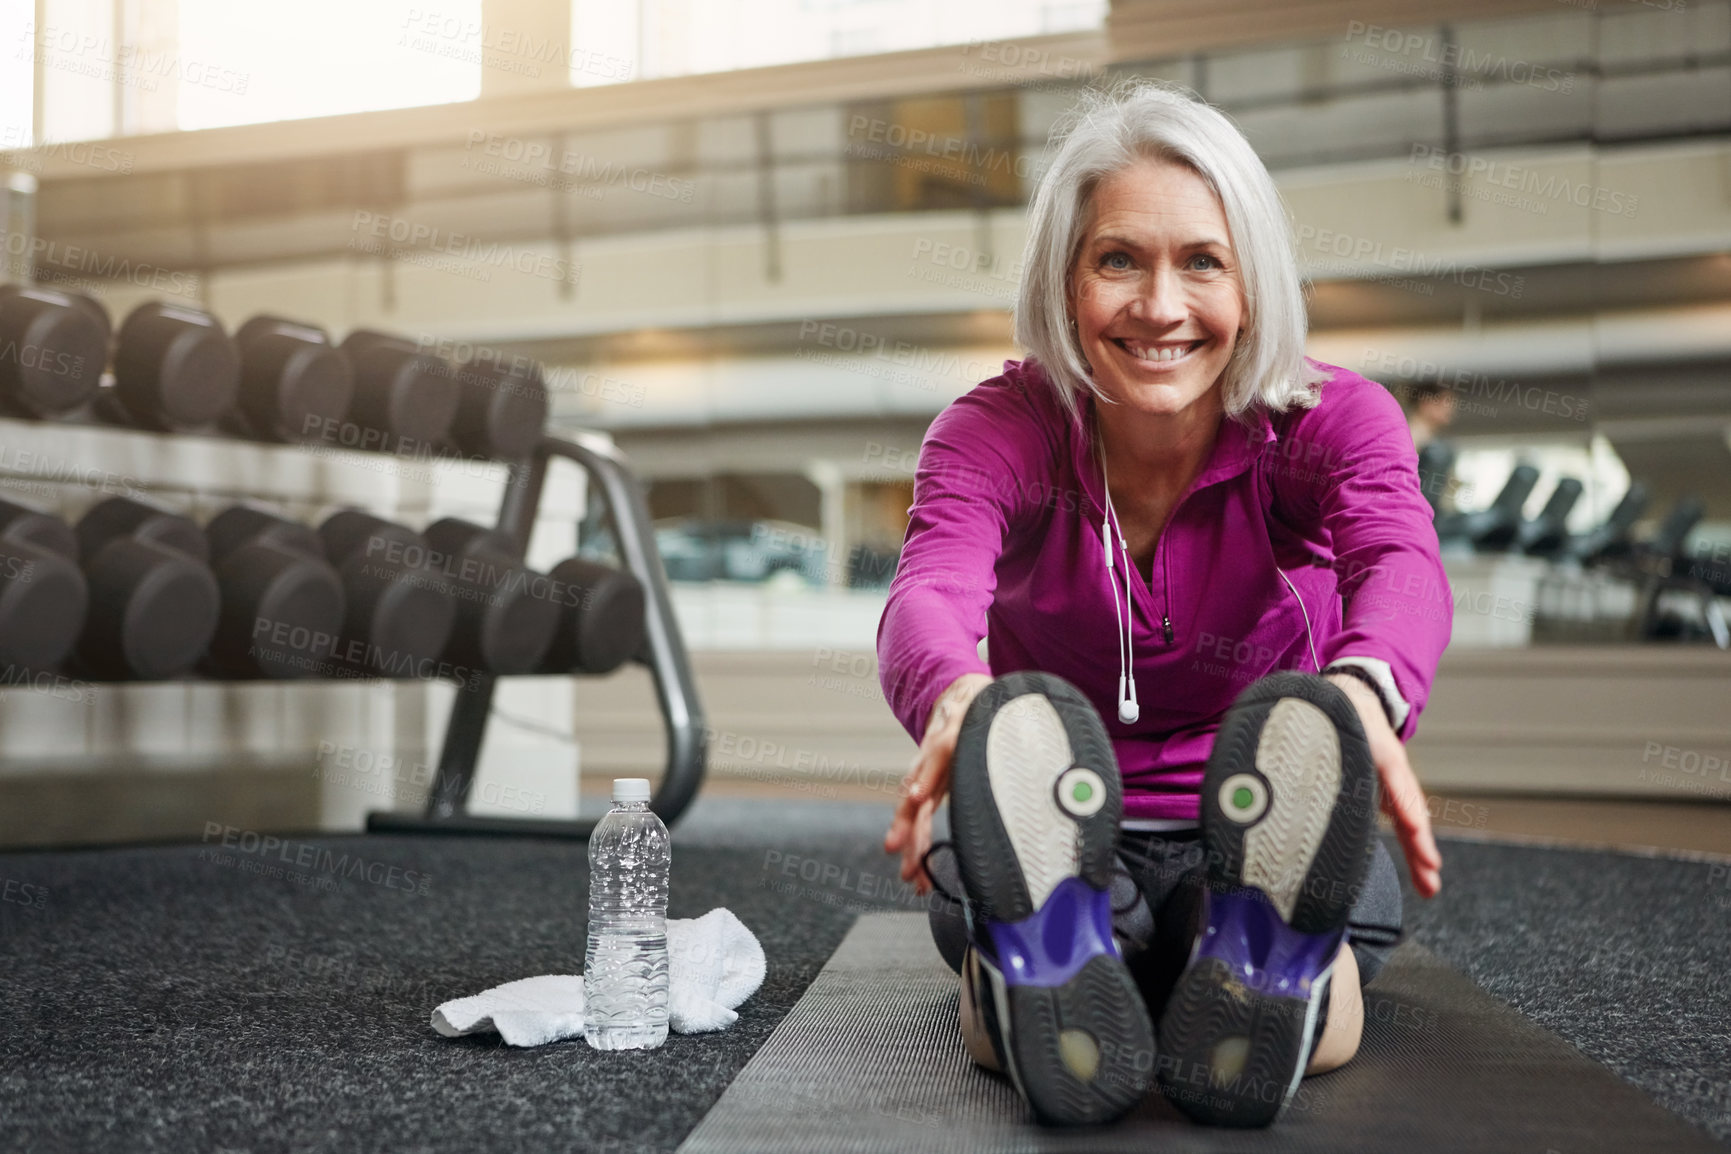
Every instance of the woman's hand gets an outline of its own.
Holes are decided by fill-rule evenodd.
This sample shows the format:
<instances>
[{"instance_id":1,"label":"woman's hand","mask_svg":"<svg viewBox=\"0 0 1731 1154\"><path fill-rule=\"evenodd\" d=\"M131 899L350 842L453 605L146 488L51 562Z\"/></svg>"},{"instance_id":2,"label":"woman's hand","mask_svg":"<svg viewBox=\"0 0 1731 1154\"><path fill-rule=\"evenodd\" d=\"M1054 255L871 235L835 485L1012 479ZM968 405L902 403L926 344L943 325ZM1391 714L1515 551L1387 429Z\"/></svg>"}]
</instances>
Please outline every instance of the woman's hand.
<instances>
[{"instance_id":1,"label":"woman's hand","mask_svg":"<svg viewBox=\"0 0 1731 1154\"><path fill-rule=\"evenodd\" d=\"M921 862L931 843L932 817L948 791L952 759L963 719L971 702L993 679L983 674L965 674L952 683L937 700L910 772L904 780L901 799L884 842L885 852L902 854L901 879L913 882L921 895L929 892L932 884Z\"/></svg>"},{"instance_id":2,"label":"woman's hand","mask_svg":"<svg viewBox=\"0 0 1731 1154\"><path fill-rule=\"evenodd\" d=\"M1441 858L1433 837L1426 799L1402 744L1390 725L1380 697L1363 681L1348 675L1331 675L1327 678L1345 692L1357 709L1382 786L1380 807L1391 819L1408 865L1414 887L1421 897L1430 898L1440 891Z\"/></svg>"}]
</instances>

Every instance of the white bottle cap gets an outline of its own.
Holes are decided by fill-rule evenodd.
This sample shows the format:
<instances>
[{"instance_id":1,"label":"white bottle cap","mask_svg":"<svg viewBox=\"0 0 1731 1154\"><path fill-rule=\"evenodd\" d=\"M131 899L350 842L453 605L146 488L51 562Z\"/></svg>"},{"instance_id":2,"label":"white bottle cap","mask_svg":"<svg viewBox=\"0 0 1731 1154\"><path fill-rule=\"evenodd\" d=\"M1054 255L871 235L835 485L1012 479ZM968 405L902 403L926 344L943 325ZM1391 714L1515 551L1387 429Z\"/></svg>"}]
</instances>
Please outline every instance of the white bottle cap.
<instances>
[{"instance_id":1,"label":"white bottle cap","mask_svg":"<svg viewBox=\"0 0 1731 1154\"><path fill-rule=\"evenodd\" d=\"M649 802L651 795L649 779L642 778L614 778L612 797L615 804Z\"/></svg>"}]
</instances>

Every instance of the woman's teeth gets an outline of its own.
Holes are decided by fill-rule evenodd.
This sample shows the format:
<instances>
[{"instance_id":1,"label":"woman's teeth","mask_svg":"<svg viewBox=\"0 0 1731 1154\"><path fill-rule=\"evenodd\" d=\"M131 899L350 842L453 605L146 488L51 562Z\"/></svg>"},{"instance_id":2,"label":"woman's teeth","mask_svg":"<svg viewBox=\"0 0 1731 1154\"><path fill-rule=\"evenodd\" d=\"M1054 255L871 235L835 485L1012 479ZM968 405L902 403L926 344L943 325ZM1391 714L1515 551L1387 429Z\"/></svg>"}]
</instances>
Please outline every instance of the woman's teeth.
<instances>
[{"instance_id":1,"label":"woman's teeth","mask_svg":"<svg viewBox=\"0 0 1731 1154\"><path fill-rule=\"evenodd\" d=\"M1154 363L1168 362L1181 359L1197 347L1197 342L1183 345L1159 347L1140 347L1128 344L1122 346L1133 356L1142 361Z\"/></svg>"}]
</instances>

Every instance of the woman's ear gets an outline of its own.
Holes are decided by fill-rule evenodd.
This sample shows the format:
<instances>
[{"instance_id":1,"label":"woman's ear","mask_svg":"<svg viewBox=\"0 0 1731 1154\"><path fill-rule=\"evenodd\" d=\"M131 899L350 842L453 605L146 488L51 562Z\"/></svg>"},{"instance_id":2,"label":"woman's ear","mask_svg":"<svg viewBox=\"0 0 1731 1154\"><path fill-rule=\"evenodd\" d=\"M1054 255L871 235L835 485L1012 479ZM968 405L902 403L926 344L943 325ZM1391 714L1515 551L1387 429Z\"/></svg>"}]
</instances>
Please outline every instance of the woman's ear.
<instances>
[{"instance_id":1,"label":"woman's ear","mask_svg":"<svg viewBox=\"0 0 1731 1154\"><path fill-rule=\"evenodd\" d=\"M1069 318L1069 328L1071 339L1083 366L1085 372L1091 379L1093 372L1093 368L1082 345L1077 322L1072 312Z\"/></svg>"},{"instance_id":2,"label":"woman's ear","mask_svg":"<svg viewBox=\"0 0 1731 1154\"><path fill-rule=\"evenodd\" d=\"M1077 318L1077 302L1073 271L1066 274L1064 283L1067 329L1071 343L1082 363L1085 373L1091 378L1093 369L1082 346Z\"/></svg>"}]
</instances>

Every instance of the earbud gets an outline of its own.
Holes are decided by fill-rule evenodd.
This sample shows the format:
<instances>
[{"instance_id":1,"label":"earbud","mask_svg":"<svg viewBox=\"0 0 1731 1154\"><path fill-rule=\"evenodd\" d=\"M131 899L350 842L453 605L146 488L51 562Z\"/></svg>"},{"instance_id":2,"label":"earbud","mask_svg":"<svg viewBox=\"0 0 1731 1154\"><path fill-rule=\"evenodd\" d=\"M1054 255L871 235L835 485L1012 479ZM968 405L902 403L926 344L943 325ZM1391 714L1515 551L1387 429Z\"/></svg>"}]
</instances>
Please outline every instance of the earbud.
<instances>
[{"instance_id":1,"label":"earbud","mask_svg":"<svg viewBox=\"0 0 1731 1154\"><path fill-rule=\"evenodd\" d=\"M1126 698L1120 698L1118 710L1118 719L1125 724L1134 724L1139 718L1139 704Z\"/></svg>"}]
</instances>

